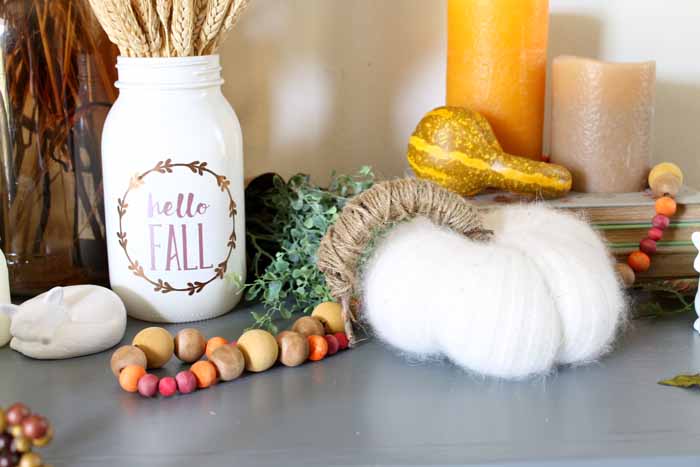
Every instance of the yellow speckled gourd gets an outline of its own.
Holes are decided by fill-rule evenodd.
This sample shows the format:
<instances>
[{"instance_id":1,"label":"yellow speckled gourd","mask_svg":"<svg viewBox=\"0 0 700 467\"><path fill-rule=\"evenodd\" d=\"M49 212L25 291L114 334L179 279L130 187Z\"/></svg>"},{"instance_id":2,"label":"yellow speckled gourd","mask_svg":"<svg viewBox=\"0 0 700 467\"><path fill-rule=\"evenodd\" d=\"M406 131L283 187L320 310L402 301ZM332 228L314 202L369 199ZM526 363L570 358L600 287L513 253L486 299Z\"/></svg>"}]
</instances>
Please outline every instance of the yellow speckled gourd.
<instances>
[{"instance_id":1,"label":"yellow speckled gourd","mask_svg":"<svg viewBox=\"0 0 700 467\"><path fill-rule=\"evenodd\" d=\"M516 193L533 194L546 198L560 197L570 191L572 183L572 175L565 167L511 155L503 152L487 120L478 113L461 107L440 107L430 112L421 120L409 141L408 161L417 176L434 182L450 190L465 196L474 195L487 188L495 188Z\"/></svg>"}]
</instances>

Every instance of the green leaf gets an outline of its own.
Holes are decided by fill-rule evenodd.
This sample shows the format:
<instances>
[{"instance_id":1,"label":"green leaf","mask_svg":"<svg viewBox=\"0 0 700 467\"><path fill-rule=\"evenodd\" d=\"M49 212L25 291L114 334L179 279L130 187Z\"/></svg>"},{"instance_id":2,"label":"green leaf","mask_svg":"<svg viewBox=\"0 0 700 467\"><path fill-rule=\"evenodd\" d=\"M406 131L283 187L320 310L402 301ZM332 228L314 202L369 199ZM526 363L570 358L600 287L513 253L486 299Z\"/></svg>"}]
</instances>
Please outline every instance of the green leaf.
<instances>
[{"instance_id":1,"label":"green leaf","mask_svg":"<svg viewBox=\"0 0 700 467\"><path fill-rule=\"evenodd\" d=\"M266 297L269 300L276 300L280 297L280 293L282 288L282 281L273 281L269 283L267 290Z\"/></svg>"},{"instance_id":2,"label":"green leaf","mask_svg":"<svg viewBox=\"0 0 700 467\"><path fill-rule=\"evenodd\" d=\"M289 269L289 263L283 259L279 259L274 263L275 269L278 273L283 273L288 271Z\"/></svg>"},{"instance_id":3,"label":"green leaf","mask_svg":"<svg viewBox=\"0 0 700 467\"><path fill-rule=\"evenodd\" d=\"M688 375L682 374L673 378L665 380L659 382L659 384L664 385L685 388L700 387L700 374Z\"/></svg>"},{"instance_id":4,"label":"green leaf","mask_svg":"<svg viewBox=\"0 0 700 467\"><path fill-rule=\"evenodd\" d=\"M291 205L292 209L297 210L297 211L302 210L304 206L303 201L302 199L297 199L293 201L292 201Z\"/></svg>"}]
</instances>

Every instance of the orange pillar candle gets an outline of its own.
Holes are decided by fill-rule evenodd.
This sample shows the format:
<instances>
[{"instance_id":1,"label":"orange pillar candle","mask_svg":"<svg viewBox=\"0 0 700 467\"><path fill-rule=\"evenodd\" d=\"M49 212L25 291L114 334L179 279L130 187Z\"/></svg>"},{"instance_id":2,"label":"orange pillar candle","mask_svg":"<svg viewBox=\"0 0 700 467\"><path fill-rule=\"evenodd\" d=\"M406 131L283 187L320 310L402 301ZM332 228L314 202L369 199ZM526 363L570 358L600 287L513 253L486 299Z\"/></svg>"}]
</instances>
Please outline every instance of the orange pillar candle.
<instances>
[{"instance_id":1,"label":"orange pillar candle","mask_svg":"<svg viewBox=\"0 0 700 467\"><path fill-rule=\"evenodd\" d=\"M505 152L538 160L542 157L542 141L547 53L548 21L548 0L448 0L447 101L447 105L466 107L479 112L487 118Z\"/></svg>"}]
</instances>

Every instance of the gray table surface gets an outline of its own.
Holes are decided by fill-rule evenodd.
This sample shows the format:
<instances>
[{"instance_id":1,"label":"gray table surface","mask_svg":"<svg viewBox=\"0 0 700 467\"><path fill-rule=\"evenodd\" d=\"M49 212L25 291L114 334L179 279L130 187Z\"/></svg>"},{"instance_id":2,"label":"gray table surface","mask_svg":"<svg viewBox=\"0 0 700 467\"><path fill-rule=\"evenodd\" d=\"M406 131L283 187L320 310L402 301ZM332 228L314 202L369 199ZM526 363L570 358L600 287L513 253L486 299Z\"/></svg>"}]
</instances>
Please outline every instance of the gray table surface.
<instances>
[{"instance_id":1,"label":"gray table surface","mask_svg":"<svg viewBox=\"0 0 700 467\"><path fill-rule=\"evenodd\" d=\"M6 348L0 350L0 404L6 405L19 399L50 418L58 432L54 443L42 453L54 466L231 466L362 465L570 465L673 466L700 465L700 392L658 386L657 379L700 368L700 337L691 332L692 315L653 321L635 321L612 354L592 366L564 369L547 378L518 382L487 381L467 374L449 364L409 362L375 340L353 350L297 368L279 367L189 395L152 401L121 391L109 369L110 352L59 362L32 361ZM249 310L242 309L221 318L197 325L208 335L238 336L250 323ZM124 343L147 323L130 321ZM174 361L165 369L173 375L179 367ZM168 326L174 332L185 326Z\"/></svg>"}]
</instances>

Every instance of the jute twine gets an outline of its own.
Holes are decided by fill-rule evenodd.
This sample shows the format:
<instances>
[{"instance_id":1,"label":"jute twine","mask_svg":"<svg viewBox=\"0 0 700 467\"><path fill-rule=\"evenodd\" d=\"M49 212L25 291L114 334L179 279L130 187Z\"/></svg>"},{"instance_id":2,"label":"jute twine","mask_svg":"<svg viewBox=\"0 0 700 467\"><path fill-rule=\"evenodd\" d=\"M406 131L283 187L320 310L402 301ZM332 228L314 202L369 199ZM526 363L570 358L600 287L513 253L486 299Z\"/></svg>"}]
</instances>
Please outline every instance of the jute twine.
<instances>
[{"instance_id":1,"label":"jute twine","mask_svg":"<svg viewBox=\"0 0 700 467\"><path fill-rule=\"evenodd\" d=\"M359 292L360 275L357 267L375 235L396 223L419 216L425 216L437 225L448 227L470 239L484 241L490 238L491 232L483 228L479 211L466 199L428 181L409 178L381 182L349 201L342 211L336 223L328 229L320 244L317 265L324 274L332 296L341 303L346 333L352 346L357 342L352 324L358 322L359 306L352 300Z\"/></svg>"}]
</instances>

